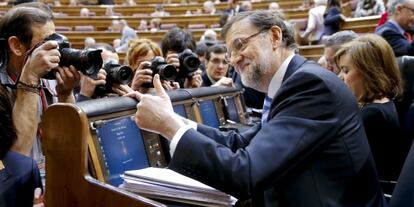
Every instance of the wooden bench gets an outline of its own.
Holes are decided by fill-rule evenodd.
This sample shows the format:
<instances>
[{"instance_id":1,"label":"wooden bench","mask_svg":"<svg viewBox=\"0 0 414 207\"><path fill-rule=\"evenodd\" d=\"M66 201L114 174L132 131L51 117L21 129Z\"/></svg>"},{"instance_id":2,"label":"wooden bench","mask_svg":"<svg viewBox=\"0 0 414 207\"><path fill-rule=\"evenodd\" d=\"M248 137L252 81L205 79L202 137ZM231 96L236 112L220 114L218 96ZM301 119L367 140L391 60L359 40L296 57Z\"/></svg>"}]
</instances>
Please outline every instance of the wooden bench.
<instances>
[{"instance_id":1,"label":"wooden bench","mask_svg":"<svg viewBox=\"0 0 414 207\"><path fill-rule=\"evenodd\" d=\"M65 35L69 40L71 43L73 48L77 48L79 49L84 47L84 39L87 37L91 37L95 38L96 42L102 42L107 43L112 45L113 40L117 38L121 38L121 33L109 32L105 32L102 31L98 32L61 32L61 34ZM167 30L160 30L162 31L154 32L142 31L138 31L137 34L139 38L147 38L152 40L155 42L160 42L160 41L164 36L166 34ZM194 38L197 42L203 34L205 30L203 29L193 29L195 30L191 30ZM216 33L217 31L218 36L220 36L220 29L215 29Z\"/></svg>"},{"instance_id":2,"label":"wooden bench","mask_svg":"<svg viewBox=\"0 0 414 207\"><path fill-rule=\"evenodd\" d=\"M348 18L344 21L341 24L341 30L351 30L357 33L370 33L374 32L380 17L379 15L375 16L366 17L352 18Z\"/></svg>"},{"instance_id":3,"label":"wooden bench","mask_svg":"<svg viewBox=\"0 0 414 207\"><path fill-rule=\"evenodd\" d=\"M112 23L113 20L119 20L123 19L127 21L130 27L137 28L141 20L147 20L148 23L153 18L149 17L136 17L126 16L124 17L87 17L89 18L81 17L67 17L55 18L54 21L56 26L68 26L72 28L72 29L76 26L89 25L93 26L95 31L103 31L108 30L108 28ZM191 24L204 24L208 27L210 27L214 24L218 24L220 19L220 15L199 15L187 16L182 15L178 16L161 17L161 24L175 24L180 27L186 28Z\"/></svg>"},{"instance_id":4,"label":"wooden bench","mask_svg":"<svg viewBox=\"0 0 414 207\"><path fill-rule=\"evenodd\" d=\"M70 16L79 16L81 8L89 8L90 12L94 12L98 16L103 16L105 13L107 7L113 7L113 11L116 13L120 13L126 16L130 16L134 14L149 14L155 11L155 5L135 6L116 6L94 5L90 5L86 6L53 6L51 7L54 12L58 12L67 14ZM200 9L204 6L201 4L187 4L183 5L179 4L169 4L164 6L164 10L168 12L172 15L177 14L185 14L187 10L194 11ZM280 8L287 9L293 9L297 8L302 4L302 0L295 0L293 1L283 2L279 2ZM253 9L267 9L270 2L268 0L263 2L256 2L252 3ZM217 10L223 10L227 8L227 3L221 3L215 6ZM0 10L6 11L12 8L9 6L0 6Z\"/></svg>"}]
</instances>

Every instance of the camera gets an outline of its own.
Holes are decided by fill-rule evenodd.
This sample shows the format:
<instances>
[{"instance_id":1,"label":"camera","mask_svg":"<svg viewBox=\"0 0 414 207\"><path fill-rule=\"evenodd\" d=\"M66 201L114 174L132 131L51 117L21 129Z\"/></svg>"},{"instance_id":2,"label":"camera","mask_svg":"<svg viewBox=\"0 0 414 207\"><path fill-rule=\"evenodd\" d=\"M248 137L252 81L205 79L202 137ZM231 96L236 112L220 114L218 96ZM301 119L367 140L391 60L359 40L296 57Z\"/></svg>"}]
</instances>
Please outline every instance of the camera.
<instances>
[{"instance_id":1,"label":"camera","mask_svg":"<svg viewBox=\"0 0 414 207\"><path fill-rule=\"evenodd\" d=\"M151 60L151 63L148 68L152 70L152 76L156 75L154 74L159 74L161 80L175 80L175 79L177 76L177 71L174 65L170 64L167 63L163 57L157 56ZM151 83L146 83L141 86L145 87L150 88L148 87L153 87L153 84Z\"/></svg>"},{"instance_id":2,"label":"camera","mask_svg":"<svg viewBox=\"0 0 414 207\"><path fill-rule=\"evenodd\" d=\"M198 58L198 56L189 49L185 49L184 51L178 54L178 57L180 65L180 69L178 75L178 77L183 78L191 77L192 73L196 71L198 68L201 62L200 61Z\"/></svg>"},{"instance_id":3,"label":"camera","mask_svg":"<svg viewBox=\"0 0 414 207\"><path fill-rule=\"evenodd\" d=\"M68 66L73 65L76 69L80 71L84 74L93 78L96 78L98 73L102 66L103 61L101 55L102 50L91 49L81 50L71 48L71 46L67 38L60 34L55 33L45 38L43 42L52 40L57 41L58 45L58 49L61 55L60 59L59 66ZM55 79L55 71L52 71L48 73L42 78L49 79Z\"/></svg>"},{"instance_id":4,"label":"camera","mask_svg":"<svg viewBox=\"0 0 414 207\"><path fill-rule=\"evenodd\" d=\"M97 86L95 90L95 94L99 96L102 96L108 93L114 92L112 90L112 85L115 84L130 84L133 78L133 73L132 69L128 66L124 65L122 65L113 60L110 61L106 62L103 67L107 74L106 79L106 84L104 85Z\"/></svg>"}]
</instances>

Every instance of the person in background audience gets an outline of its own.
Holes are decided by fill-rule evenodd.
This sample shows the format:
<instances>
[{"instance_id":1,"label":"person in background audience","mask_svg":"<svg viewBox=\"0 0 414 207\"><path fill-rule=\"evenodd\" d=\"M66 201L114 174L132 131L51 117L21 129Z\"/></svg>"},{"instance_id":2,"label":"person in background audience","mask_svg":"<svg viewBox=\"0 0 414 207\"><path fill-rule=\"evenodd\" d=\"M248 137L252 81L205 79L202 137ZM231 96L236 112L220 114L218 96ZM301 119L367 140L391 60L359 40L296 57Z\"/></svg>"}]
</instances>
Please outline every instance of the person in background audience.
<instances>
[{"instance_id":1,"label":"person in background audience","mask_svg":"<svg viewBox=\"0 0 414 207\"><path fill-rule=\"evenodd\" d=\"M113 7L108 6L107 8L106 6L105 15L106 16L110 16L108 17L114 16L114 14Z\"/></svg>"},{"instance_id":2,"label":"person in background audience","mask_svg":"<svg viewBox=\"0 0 414 207\"><path fill-rule=\"evenodd\" d=\"M164 12L164 8L163 4L157 4L155 7L155 11L149 15L152 17L159 17L170 16L170 13L165 11Z\"/></svg>"},{"instance_id":3,"label":"person in background audience","mask_svg":"<svg viewBox=\"0 0 414 207\"><path fill-rule=\"evenodd\" d=\"M363 17L368 16L381 15L385 12L385 8L384 3L382 0L359 0L357 4L356 9L354 15L354 17Z\"/></svg>"},{"instance_id":4,"label":"person in background audience","mask_svg":"<svg viewBox=\"0 0 414 207\"><path fill-rule=\"evenodd\" d=\"M324 13L326 9L326 6L327 0L314 0L315 4L315 7L311 8L309 11L308 21L307 26L305 31L301 36L305 41L311 43L315 43L317 44L321 38L324 32Z\"/></svg>"},{"instance_id":5,"label":"person in background audience","mask_svg":"<svg viewBox=\"0 0 414 207\"><path fill-rule=\"evenodd\" d=\"M77 0L69 0L69 6L77 6L78 5Z\"/></svg>"},{"instance_id":6,"label":"person in background audience","mask_svg":"<svg viewBox=\"0 0 414 207\"><path fill-rule=\"evenodd\" d=\"M243 12L244 11L240 6L238 2L238 0L228 0L227 3L227 7L224 11L224 13L228 14L230 17L235 15L236 14L240 12Z\"/></svg>"},{"instance_id":7,"label":"person in background audience","mask_svg":"<svg viewBox=\"0 0 414 207\"><path fill-rule=\"evenodd\" d=\"M87 37L86 39L85 37L84 44L84 48L90 47L91 46L95 44L96 44L96 40L92 37Z\"/></svg>"},{"instance_id":8,"label":"person in background audience","mask_svg":"<svg viewBox=\"0 0 414 207\"><path fill-rule=\"evenodd\" d=\"M7 6L8 4L8 0L1 0L0 2L0 6Z\"/></svg>"},{"instance_id":9,"label":"person in background audience","mask_svg":"<svg viewBox=\"0 0 414 207\"><path fill-rule=\"evenodd\" d=\"M114 4L113 0L98 0L98 5L114 5Z\"/></svg>"},{"instance_id":10,"label":"person in background audience","mask_svg":"<svg viewBox=\"0 0 414 207\"><path fill-rule=\"evenodd\" d=\"M278 12L280 9L280 7L278 3L276 2L271 2L270 4L269 2L268 10L272 12Z\"/></svg>"},{"instance_id":11,"label":"person in background audience","mask_svg":"<svg viewBox=\"0 0 414 207\"><path fill-rule=\"evenodd\" d=\"M161 19L159 18L154 18L150 20L150 25L149 27L151 32L158 32L156 31L160 30L161 23Z\"/></svg>"},{"instance_id":12,"label":"person in background audience","mask_svg":"<svg viewBox=\"0 0 414 207\"><path fill-rule=\"evenodd\" d=\"M119 47L115 48L117 52L126 52L128 48L128 43L130 40L138 38L138 36L135 30L130 27L129 26L126 20L120 20L121 29L122 33L121 42Z\"/></svg>"},{"instance_id":13,"label":"person in background audience","mask_svg":"<svg viewBox=\"0 0 414 207\"><path fill-rule=\"evenodd\" d=\"M171 160L168 168L232 195L241 201L251 199L251 206L376 206L387 206L379 185L375 166L366 137L355 98L343 82L334 74L294 53L295 43L293 31L287 28L284 20L270 12L258 10L253 12L242 12L233 17L222 30L222 36L226 41L227 48L231 57L231 63L242 76L243 83L258 90L265 92L269 96L264 105L265 114L261 122L244 133L231 132L222 133L217 129L195 123L181 117L174 112L170 98L162 88L158 76L153 77L157 95L142 94L135 92L129 95L140 100L135 117L136 124L142 129L160 134L170 141Z\"/></svg>"},{"instance_id":14,"label":"person in background audience","mask_svg":"<svg viewBox=\"0 0 414 207\"><path fill-rule=\"evenodd\" d=\"M349 42L353 40L359 36L354 32L349 30L344 30L346 31L341 31L336 33L329 37L324 41L324 53L323 58L325 59L326 63L326 68L338 75L340 71L336 64L335 65L334 56L335 54L342 44Z\"/></svg>"},{"instance_id":15,"label":"person in background audience","mask_svg":"<svg viewBox=\"0 0 414 207\"><path fill-rule=\"evenodd\" d=\"M201 63L200 66L201 71L204 73L206 68L205 54L206 54L208 48L209 48L204 41L200 41L196 43L196 49L195 53L196 53Z\"/></svg>"},{"instance_id":16,"label":"person in background audience","mask_svg":"<svg viewBox=\"0 0 414 207\"><path fill-rule=\"evenodd\" d=\"M140 21L139 27L138 25L138 30L143 31L148 31L148 24L147 20L143 19Z\"/></svg>"},{"instance_id":17,"label":"person in background audience","mask_svg":"<svg viewBox=\"0 0 414 207\"><path fill-rule=\"evenodd\" d=\"M213 45L207 49L205 57L206 65L206 69L202 75L203 82L201 86L221 86L234 87L233 80L227 76L229 67L227 55L227 50L225 45Z\"/></svg>"},{"instance_id":18,"label":"person in background audience","mask_svg":"<svg viewBox=\"0 0 414 207\"><path fill-rule=\"evenodd\" d=\"M116 48L120 46L121 40L117 38L118 39L114 39L112 43L113 48Z\"/></svg>"},{"instance_id":19,"label":"person in background audience","mask_svg":"<svg viewBox=\"0 0 414 207\"><path fill-rule=\"evenodd\" d=\"M138 4L133 0L124 0L124 3L123 1L122 6L135 6Z\"/></svg>"},{"instance_id":20,"label":"person in background audience","mask_svg":"<svg viewBox=\"0 0 414 207\"><path fill-rule=\"evenodd\" d=\"M217 34L214 30L210 29L209 29L205 30L205 31L200 39L200 42L203 42L209 47L217 43Z\"/></svg>"},{"instance_id":21,"label":"person in background audience","mask_svg":"<svg viewBox=\"0 0 414 207\"><path fill-rule=\"evenodd\" d=\"M89 17L90 15L89 9L87 8L82 8L80 11L80 17Z\"/></svg>"},{"instance_id":22,"label":"person in background audience","mask_svg":"<svg viewBox=\"0 0 414 207\"><path fill-rule=\"evenodd\" d=\"M216 10L215 5L213 1L208 0L203 3L203 7L202 14L207 14L212 15L216 14Z\"/></svg>"},{"instance_id":23,"label":"person in background audience","mask_svg":"<svg viewBox=\"0 0 414 207\"><path fill-rule=\"evenodd\" d=\"M111 32L120 32L122 27L121 24L119 20L112 20L111 26L109 26L108 31Z\"/></svg>"},{"instance_id":24,"label":"person in background audience","mask_svg":"<svg viewBox=\"0 0 414 207\"><path fill-rule=\"evenodd\" d=\"M150 62L154 57L158 56L162 57L162 53L160 47L155 43L151 40L143 38L139 39L135 39L130 41L128 50L127 54L127 58L130 66L134 71L135 75L131 84L131 88L136 91L143 93L147 93L150 91L150 87L145 87L144 84L152 83L153 78L153 74L152 70L148 68L150 66L151 62ZM167 90L171 90L179 87L178 83L169 84L171 83L169 81L163 80L163 87Z\"/></svg>"},{"instance_id":25,"label":"person in background audience","mask_svg":"<svg viewBox=\"0 0 414 207\"><path fill-rule=\"evenodd\" d=\"M243 1L241 5L241 9L245 11L251 11L253 10L251 1L249 0L245 1Z\"/></svg>"},{"instance_id":26,"label":"person in background audience","mask_svg":"<svg viewBox=\"0 0 414 207\"><path fill-rule=\"evenodd\" d=\"M391 46L393 50L396 57L407 55L414 56L414 43L412 40L412 29L414 25L414 0L390 0L387 5L388 13L389 18L387 22L380 26L376 29L375 33L383 37Z\"/></svg>"},{"instance_id":27,"label":"person in background audience","mask_svg":"<svg viewBox=\"0 0 414 207\"><path fill-rule=\"evenodd\" d=\"M324 35L328 36L333 34L339 31L340 29L340 21L345 20L345 16L342 15L341 11L341 7L340 0L328 0L327 2L327 6L323 16L324 16Z\"/></svg>"},{"instance_id":28,"label":"person in background audience","mask_svg":"<svg viewBox=\"0 0 414 207\"><path fill-rule=\"evenodd\" d=\"M184 50L189 49L192 51L196 51L196 44L191 33L190 32L176 27L172 29L167 33L166 33L161 42L161 47L162 53L166 59L169 64L173 64L177 69L178 72L180 73L179 53L182 53ZM201 86L202 82L201 73L203 72L199 69L198 69L187 77L178 77L176 80L180 85L181 88L197 88Z\"/></svg>"},{"instance_id":29,"label":"person in background audience","mask_svg":"<svg viewBox=\"0 0 414 207\"><path fill-rule=\"evenodd\" d=\"M402 91L401 81L399 69L391 47L384 39L377 35L372 34L359 37L354 40L343 45L337 52L334 57L337 64L341 71L339 76L351 90L354 95L357 99L360 106L364 127L376 165L380 180L385 181L397 181L401 169L408 151L409 145L401 136L398 115L393 101ZM392 194L392 190L382 188L388 194Z\"/></svg>"}]
</instances>

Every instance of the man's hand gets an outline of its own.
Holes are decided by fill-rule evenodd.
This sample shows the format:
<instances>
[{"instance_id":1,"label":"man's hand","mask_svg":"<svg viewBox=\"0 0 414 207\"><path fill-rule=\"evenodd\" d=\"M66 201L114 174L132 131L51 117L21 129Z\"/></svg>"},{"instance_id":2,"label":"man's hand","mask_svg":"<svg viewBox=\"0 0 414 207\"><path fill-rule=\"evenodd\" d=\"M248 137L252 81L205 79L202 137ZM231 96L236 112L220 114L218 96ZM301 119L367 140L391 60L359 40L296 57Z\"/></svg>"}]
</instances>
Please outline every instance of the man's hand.
<instances>
[{"instance_id":1,"label":"man's hand","mask_svg":"<svg viewBox=\"0 0 414 207\"><path fill-rule=\"evenodd\" d=\"M40 188L36 188L34 192L33 205L33 207L44 207L43 198L44 198L44 194L42 194L42 190Z\"/></svg>"},{"instance_id":2,"label":"man's hand","mask_svg":"<svg viewBox=\"0 0 414 207\"><path fill-rule=\"evenodd\" d=\"M115 84L112 86L112 90L120 96L123 96L130 93L134 92L134 90L130 87L127 85L123 84L119 85L120 84Z\"/></svg>"},{"instance_id":3,"label":"man's hand","mask_svg":"<svg viewBox=\"0 0 414 207\"><path fill-rule=\"evenodd\" d=\"M57 84L56 89L58 96L59 101L62 102L73 102L74 104L74 99L72 91L73 91L74 87L78 85L79 83L81 74L72 65L68 68L69 67L58 67L56 68L58 72L57 71L56 76Z\"/></svg>"},{"instance_id":4,"label":"man's hand","mask_svg":"<svg viewBox=\"0 0 414 207\"><path fill-rule=\"evenodd\" d=\"M179 58L177 53L173 53L168 55L167 54L166 61L169 64L175 65L174 66L177 68L181 67L180 66Z\"/></svg>"},{"instance_id":5,"label":"man's hand","mask_svg":"<svg viewBox=\"0 0 414 207\"><path fill-rule=\"evenodd\" d=\"M183 121L175 115L170 98L169 97L163 88L158 74L155 74L153 84L156 92L156 96L148 94L142 94L136 91L132 93L127 94L127 96L134 97L140 101L137 105L137 111L135 115L135 121L138 126L143 129L160 134L171 141L172 138L181 126L185 125Z\"/></svg>"},{"instance_id":6,"label":"man's hand","mask_svg":"<svg viewBox=\"0 0 414 207\"><path fill-rule=\"evenodd\" d=\"M99 73L97 75L97 79L95 80L87 76L82 74L81 77L80 85L81 87L80 94L86 97L91 98L93 95L95 91L96 86L101 85L105 85L106 83L106 76L107 74L105 70L104 69L100 69Z\"/></svg>"},{"instance_id":7,"label":"man's hand","mask_svg":"<svg viewBox=\"0 0 414 207\"><path fill-rule=\"evenodd\" d=\"M58 45L55 41L48 41L36 48L31 54L28 58L22 70L21 79L22 81L33 84L39 84L39 80L45 75L53 68L57 67L60 60L60 54L57 49Z\"/></svg>"},{"instance_id":8,"label":"man's hand","mask_svg":"<svg viewBox=\"0 0 414 207\"><path fill-rule=\"evenodd\" d=\"M152 70L150 69L146 69L147 66L152 63L145 61L143 62L141 62L135 72L135 74L133 80L131 84L131 88L136 91L138 91L142 93L147 93L149 89L141 86L146 83L151 83L153 78L152 77Z\"/></svg>"},{"instance_id":9,"label":"man's hand","mask_svg":"<svg viewBox=\"0 0 414 207\"><path fill-rule=\"evenodd\" d=\"M202 83L202 75L201 77L202 71L199 69L193 73L193 74L190 79L186 79L184 83L184 87L187 88L197 88L201 87Z\"/></svg>"},{"instance_id":10,"label":"man's hand","mask_svg":"<svg viewBox=\"0 0 414 207\"><path fill-rule=\"evenodd\" d=\"M233 79L232 79L228 77L222 77L221 79L214 84L213 83L212 87L219 86L231 87L235 87L234 82L233 84Z\"/></svg>"}]
</instances>

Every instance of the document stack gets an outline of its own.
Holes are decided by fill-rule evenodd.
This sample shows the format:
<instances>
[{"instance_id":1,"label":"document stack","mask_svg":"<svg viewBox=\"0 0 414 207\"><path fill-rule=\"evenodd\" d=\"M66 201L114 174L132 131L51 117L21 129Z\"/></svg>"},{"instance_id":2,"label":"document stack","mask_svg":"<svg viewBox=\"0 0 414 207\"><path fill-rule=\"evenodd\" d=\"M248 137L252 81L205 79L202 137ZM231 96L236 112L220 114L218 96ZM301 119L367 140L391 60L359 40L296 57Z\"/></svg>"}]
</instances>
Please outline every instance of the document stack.
<instances>
[{"instance_id":1,"label":"document stack","mask_svg":"<svg viewBox=\"0 0 414 207\"><path fill-rule=\"evenodd\" d=\"M124 182L120 187L126 190L149 198L165 200L203 206L231 206L235 203L236 199L211 187L169 169L148 167L143 169L130 171L126 171L123 176Z\"/></svg>"}]
</instances>

